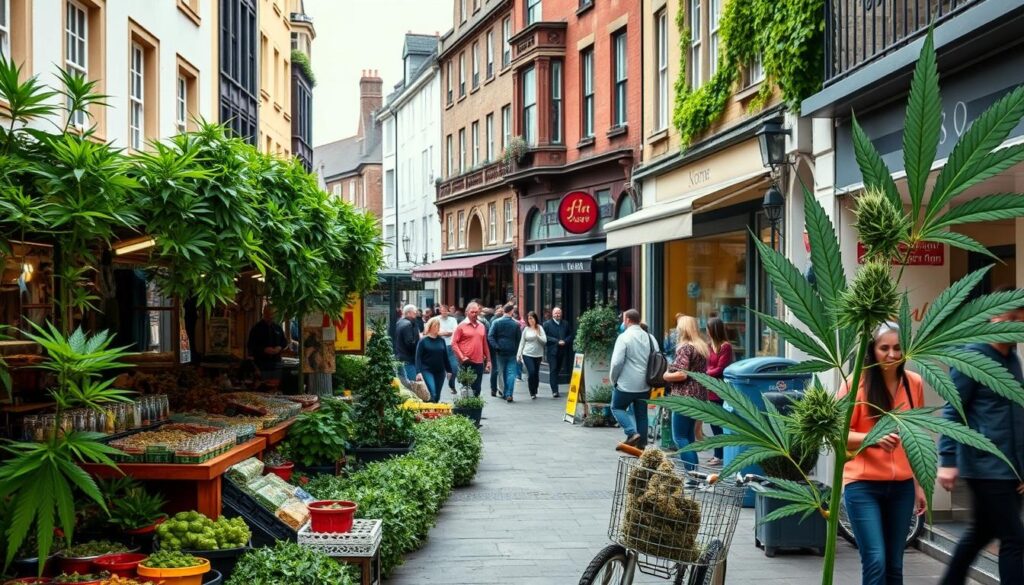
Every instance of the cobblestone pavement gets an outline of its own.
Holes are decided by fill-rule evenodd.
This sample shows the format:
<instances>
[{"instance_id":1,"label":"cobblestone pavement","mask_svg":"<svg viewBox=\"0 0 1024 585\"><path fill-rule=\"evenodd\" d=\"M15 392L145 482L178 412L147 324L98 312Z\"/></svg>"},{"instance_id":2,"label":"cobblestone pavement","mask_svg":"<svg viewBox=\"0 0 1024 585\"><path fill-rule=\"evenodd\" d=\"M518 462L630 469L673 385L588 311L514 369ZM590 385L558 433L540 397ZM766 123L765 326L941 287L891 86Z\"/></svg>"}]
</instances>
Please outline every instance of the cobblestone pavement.
<instances>
[{"instance_id":1,"label":"cobblestone pavement","mask_svg":"<svg viewBox=\"0 0 1024 585\"><path fill-rule=\"evenodd\" d=\"M389 585L458 584L575 585L592 557L608 542L606 534L616 467L615 444L623 438L620 429L588 428L561 422L566 390L559 401L552 399L545 383L537 400L530 400L523 383L518 384L514 405L489 396L484 383L486 404L483 415L484 456L472 486L456 490L442 511L424 547L409 555L388 581ZM820 583L820 556L780 553L773 559L766 558L753 544L753 510L744 509L728 558L727 584L787 585ZM911 548L905 555L905 585L935 584L942 569L942 564ZM836 585L860 584L859 563L856 550L842 542L839 550ZM669 582L637 574L637 585Z\"/></svg>"}]
</instances>

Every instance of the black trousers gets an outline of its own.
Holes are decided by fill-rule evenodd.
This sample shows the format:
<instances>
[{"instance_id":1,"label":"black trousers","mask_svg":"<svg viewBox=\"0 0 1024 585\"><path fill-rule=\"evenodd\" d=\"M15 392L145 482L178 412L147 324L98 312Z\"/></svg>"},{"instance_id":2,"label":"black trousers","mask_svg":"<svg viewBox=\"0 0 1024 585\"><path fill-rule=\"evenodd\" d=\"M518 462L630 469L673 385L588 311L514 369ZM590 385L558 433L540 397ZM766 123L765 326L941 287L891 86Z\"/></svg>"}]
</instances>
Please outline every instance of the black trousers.
<instances>
[{"instance_id":1,"label":"black trousers","mask_svg":"<svg viewBox=\"0 0 1024 585\"><path fill-rule=\"evenodd\" d=\"M1016 480L986 480L965 478L972 494L973 516L972 523L957 545L942 581L942 585L961 585L965 583L970 565L982 549L995 539L1000 540L999 555L999 570L1001 583L1024 583L1024 524L1021 519L1022 496L1015 491L1020 482Z\"/></svg>"},{"instance_id":2,"label":"black trousers","mask_svg":"<svg viewBox=\"0 0 1024 585\"><path fill-rule=\"evenodd\" d=\"M524 355L523 360L527 370L529 394L534 397L537 393L539 384L539 371L541 359L540 357L533 357Z\"/></svg>"},{"instance_id":3,"label":"black trousers","mask_svg":"<svg viewBox=\"0 0 1024 585\"><path fill-rule=\"evenodd\" d=\"M549 383L553 395L559 392L559 377L565 366L566 357L568 353L563 347L547 353L547 357L549 373Z\"/></svg>"}]
</instances>

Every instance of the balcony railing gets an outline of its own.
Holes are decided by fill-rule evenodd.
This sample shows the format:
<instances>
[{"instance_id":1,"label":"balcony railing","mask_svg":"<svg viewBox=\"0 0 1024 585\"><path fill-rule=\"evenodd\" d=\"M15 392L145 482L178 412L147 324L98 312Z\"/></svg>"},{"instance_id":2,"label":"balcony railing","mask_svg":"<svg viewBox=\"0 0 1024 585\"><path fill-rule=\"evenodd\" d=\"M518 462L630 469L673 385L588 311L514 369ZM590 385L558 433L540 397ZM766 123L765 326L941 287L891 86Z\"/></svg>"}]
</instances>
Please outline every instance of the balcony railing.
<instances>
[{"instance_id":1,"label":"balcony railing","mask_svg":"<svg viewBox=\"0 0 1024 585\"><path fill-rule=\"evenodd\" d=\"M885 55L924 34L931 22L937 24L963 11L983 0L826 0L826 26L825 85L838 80L862 66Z\"/></svg>"},{"instance_id":2,"label":"balcony railing","mask_svg":"<svg viewBox=\"0 0 1024 585\"><path fill-rule=\"evenodd\" d=\"M437 191L437 199L441 200L456 196L463 192L477 187L500 183L507 172L506 164L501 160L448 179L439 184Z\"/></svg>"}]
</instances>

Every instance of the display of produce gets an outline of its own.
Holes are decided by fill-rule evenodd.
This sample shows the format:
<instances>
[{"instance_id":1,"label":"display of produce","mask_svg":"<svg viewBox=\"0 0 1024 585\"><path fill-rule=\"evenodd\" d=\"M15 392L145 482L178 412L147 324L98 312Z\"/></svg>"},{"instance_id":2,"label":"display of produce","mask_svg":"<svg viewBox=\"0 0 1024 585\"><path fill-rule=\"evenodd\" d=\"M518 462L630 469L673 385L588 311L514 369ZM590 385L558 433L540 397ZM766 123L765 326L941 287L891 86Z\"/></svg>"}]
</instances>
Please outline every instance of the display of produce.
<instances>
[{"instance_id":1,"label":"display of produce","mask_svg":"<svg viewBox=\"0 0 1024 585\"><path fill-rule=\"evenodd\" d=\"M198 512L179 512L156 529L159 546L162 551L199 550L217 550L237 548L247 545L251 536L249 528L241 518L228 518L222 517L215 521Z\"/></svg>"},{"instance_id":2,"label":"display of produce","mask_svg":"<svg viewBox=\"0 0 1024 585\"><path fill-rule=\"evenodd\" d=\"M102 580L99 585L159 585L155 582L150 580L144 580L114 575L107 579Z\"/></svg>"},{"instance_id":3,"label":"display of produce","mask_svg":"<svg viewBox=\"0 0 1024 585\"><path fill-rule=\"evenodd\" d=\"M129 552L129 548L125 544L102 540L94 540L64 548L60 553L61 557L70 558L85 558L98 556L107 554Z\"/></svg>"},{"instance_id":4,"label":"display of produce","mask_svg":"<svg viewBox=\"0 0 1024 585\"><path fill-rule=\"evenodd\" d=\"M69 409L62 411L59 416L55 414L30 415L23 418L21 439L28 441L42 441L52 439L58 428L65 433L75 431L104 433L109 434L120 433L149 426L167 419L169 415L168 397L164 395L142 397L130 403L109 404L99 411L86 408Z\"/></svg>"},{"instance_id":5,"label":"display of produce","mask_svg":"<svg viewBox=\"0 0 1024 585\"><path fill-rule=\"evenodd\" d=\"M65 573L54 578L53 583L61 585L66 584L92 584L99 583L101 580L109 577L109 573L85 573L81 574L74 572L69 574Z\"/></svg>"},{"instance_id":6,"label":"display of produce","mask_svg":"<svg viewBox=\"0 0 1024 585\"><path fill-rule=\"evenodd\" d=\"M204 559L176 551L162 550L154 553L144 560L141 564L147 567L154 568L181 568L197 566L203 563Z\"/></svg>"},{"instance_id":7,"label":"display of produce","mask_svg":"<svg viewBox=\"0 0 1024 585\"><path fill-rule=\"evenodd\" d=\"M303 394L299 395L281 395L281 397L287 400L299 403L305 408L311 407L319 402L319 396L310 394Z\"/></svg>"},{"instance_id":8,"label":"display of produce","mask_svg":"<svg viewBox=\"0 0 1024 585\"><path fill-rule=\"evenodd\" d=\"M230 467L225 474L227 478L233 481L240 486L244 486L253 480L262 476L264 469L264 463L260 460L253 457L238 463Z\"/></svg>"},{"instance_id":9,"label":"display of produce","mask_svg":"<svg viewBox=\"0 0 1024 585\"><path fill-rule=\"evenodd\" d=\"M277 416L277 422L282 422L299 414L302 409L302 405L279 395L274 395L249 392L238 392L222 395L228 404L240 412L261 416L271 414Z\"/></svg>"},{"instance_id":10,"label":"display of produce","mask_svg":"<svg viewBox=\"0 0 1024 585\"><path fill-rule=\"evenodd\" d=\"M126 378L121 386L146 394L164 394L169 397L170 407L175 412L198 410L219 414L224 412L226 404L220 392L223 385L214 380L201 376L195 368L184 367L173 371L154 374L134 373Z\"/></svg>"},{"instance_id":11,"label":"display of produce","mask_svg":"<svg viewBox=\"0 0 1024 585\"><path fill-rule=\"evenodd\" d=\"M157 430L140 432L110 442L111 446L120 450L125 454L122 458L133 462L166 463L200 463L228 450L236 444L236 435L234 431L220 428L190 424L175 423L164 426Z\"/></svg>"}]
</instances>

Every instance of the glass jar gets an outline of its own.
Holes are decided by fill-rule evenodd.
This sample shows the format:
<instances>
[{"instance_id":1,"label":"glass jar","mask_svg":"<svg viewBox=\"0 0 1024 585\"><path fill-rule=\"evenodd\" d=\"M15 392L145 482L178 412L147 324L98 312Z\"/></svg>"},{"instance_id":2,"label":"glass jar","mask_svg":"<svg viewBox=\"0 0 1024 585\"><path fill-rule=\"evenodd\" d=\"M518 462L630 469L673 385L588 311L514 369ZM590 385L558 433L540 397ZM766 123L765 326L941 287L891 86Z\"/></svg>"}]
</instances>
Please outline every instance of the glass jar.
<instances>
[{"instance_id":1,"label":"glass jar","mask_svg":"<svg viewBox=\"0 0 1024 585\"><path fill-rule=\"evenodd\" d=\"M42 436L39 417L34 415L30 415L23 418L22 423L22 432L21 436L23 441L37 441L41 440ZM37 437L37 432L39 433Z\"/></svg>"},{"instance_id":2,"label":"glass jar","mask_svg":"<svg viewBox=\"0 0 1024 585\"><path fill-rule=\"evenodd\" d=\"M142 404L138 401L134 401L130 406L133 413L133 423L132 428L139 428L145 425L142 409Z\"/></svg>"}]
</instances>

